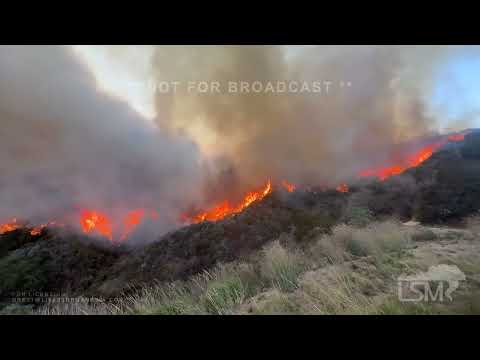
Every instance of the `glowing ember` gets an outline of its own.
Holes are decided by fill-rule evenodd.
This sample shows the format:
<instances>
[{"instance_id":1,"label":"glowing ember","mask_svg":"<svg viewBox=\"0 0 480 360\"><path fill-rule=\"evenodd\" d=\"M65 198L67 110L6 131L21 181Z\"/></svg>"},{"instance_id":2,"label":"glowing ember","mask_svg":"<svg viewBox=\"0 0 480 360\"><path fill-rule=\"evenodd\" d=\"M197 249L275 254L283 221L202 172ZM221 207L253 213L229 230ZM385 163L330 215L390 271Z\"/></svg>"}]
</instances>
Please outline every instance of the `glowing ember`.
<instances>
[{"instance_id":1,"label":"glowing ember","mask_svg":"<svg viewBox=\"0 0 480 360\"><path fill-rule=\"evenodd\" d=\"M32 229L30 231L30 235L33 236L37 236L41 234L44 228L46 228L48 224L41 224L43 225L36 226Z\"/></svg>"},{"instance_id":2,"label":"glowing ember","mask_svg":"<svg viewBox=\"0 0 480 360\"><path fill-rule=\"evenodd\" d=\"M336 189L338 192L347 193L349 190L348 185L344 183L341 184L336 187Z\"/></svg>"},{"instance_id":3,"label":"glowing ember","mask_svg":"<svg viewBox=\"0 0 480 360\"><path fill-rule=\"evenodd\" d=\"M111 241L113 241L113 235L112 224L109 218L104 214L98 211L92 210L82 210L80 214L81 218L80 222L83 230L86 234L95 231L107 238Z\"/></svg>"},{"instance_id":4,"label":"glowing ember","mask_svg":"<svg viewBox=\"0 0 480 360\"><path fill-rule=\"evenodd\" d=\"M8 232L10 232L18 229L22 227L21 225L17 223L17 219L15 218L13 218L10 222L2 224L0 224L0 235L2 235Z\"/></svg>"},{"instance_id":5,"label":"glowing ember","mask_svg":"<svg viewBox=\"0 0 480 360\"><path fill-rule=\"evenodd\" d=\"M282 184L282 185L288 192L292 192L295 191L296 187L295 185L290 183L285 180L283 180L281 184Z\"/></svg>"},{"instance_id":6,"label":"glowing ember","mask_svg":"<svg viewBox=\"0 0 480 360\"><path fill-rule=\"evenodd\" d=\"M196 223L202 222L206 220L211 221L217 221L222 219L227 216L232 215L238 213L242 211L249 206L254 202L262 200L266 196L272 191L272 186L269 180L266 185L261 190L257 191L252 191L248 193L244 196L243 200L236 205L232 205L228 200L226 200L210 209L191 216L184 214L182 216L183 220L186 221Z\"/></svg>"}]
</instances>

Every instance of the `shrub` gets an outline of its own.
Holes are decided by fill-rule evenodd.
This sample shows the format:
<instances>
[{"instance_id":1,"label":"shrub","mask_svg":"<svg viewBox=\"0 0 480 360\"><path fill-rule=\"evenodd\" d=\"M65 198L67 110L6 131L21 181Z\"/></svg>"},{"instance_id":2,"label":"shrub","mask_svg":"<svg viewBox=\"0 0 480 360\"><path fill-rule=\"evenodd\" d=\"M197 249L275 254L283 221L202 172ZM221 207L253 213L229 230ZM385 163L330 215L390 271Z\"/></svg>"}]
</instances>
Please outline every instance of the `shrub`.
<instances>
[{"instance_id":1,"label":"shrub","mask_svg":"<svg viewBox=\"0 0 480 360\"><path fill-rule=\"evenodd\" d=\"M201 309L199 308L188 284L186 283L172 283L168 284L160 284L149 288L145 287L138 295L132 295L127 297L123 303L119 304L119 308L126 308L127 313L150 315L170 315L193 314L200 313Z\"/></svg>"},{"instance_id":2,"label":"shrub","mask_svg":"<svg viewBox=\"0 0 480 360\"><path fill-rule=\"evenodd\" d=\"M232 277L214 281L209 285L204 297L204 302L207 312L220 315L225 314L236 305L238 305L242 303L246 297L246 290L240 278L233 276Z\"/></svg>"},{"instance_id":3,"label":"shrub","mask_svg":"<svg viewBox=\"0 0 480 360\"><path fill-rule=\"evenodd\" d=\"M317 259L323 257L325 257L333 262L343 261L345 257L348 245L352 240L353 233L355 230L354 228L345 224L341 224L334 227L332 231L331 235L323 235L311 248L312 255Z\"/></svg>"},{"instance_id":4,"label":"shrub","mask_svg":"<svg viewBox=\"0 0 480 360\"><path fill-rule=\"evenodd\" d=\"M361 293L361 290L353 280L352 273L348 272L345 268L340 268L337 266L330 266L325 272L306 272L300 282L300 288L303 299L302 304L305 312L309 313L326 314L365 314L372 310L373 303L370 299Z\"/></svg>"},{"instance_id":5,"label":"shrub","mask_svg":"<svg viewBox=\"0 0 480 360\"><path fill-rule=\"evenodd\" d=\"M48 284L48 269L44 262L44 259L40 257L23 257L14 253L13 253L8 256L0 259L0 287L0 294L9 292L10 291L38 291L44 289Z\"/></svg>"},{"instance_id":6,"label":"shrub","mask_svg":"<svg viewBox=\"0 0 480 360\"><path fill-rule=\"evenodd\" d=\"M276 287L281 290L289 292L297 288L297 279L300 274L305 271L306 266L299 252L291 252L281 246L278 240L263 249L263 256L261 260L260 269L261 275L267 282L271 286Z\"/></svg>"},{"instance_id":7,"label":"shrub","mask_svg":"<svg viewBox=\"0 0 480 360\"><path fill-rule=\"evenodd\" d=\"M260 281L254 272L252 266L245 264L238 265L223 265L219 266L212 272L205 271L201 277L197 282L203 290L202 301L207 313L214 314L226 314L231 313L235 307L241 304L249 297L253 295L260 285Z\"/></svg>"},{"instance_id":8,"label":"shrub","mask_svg":"<svg viewBox=\"0 0 480 360\"><path fill-rule=\"evenodd\" d=\"M373 214L368 208L360 207L350 207L344 215L344 222L349 225L355 226L362 227L367 225L374 220Z\"/></svg>"},{"instance_id":9,"label":"shrub","mask_svg":"<svg viewBox=\"0 0 480 360\"><path fill-rule=\"evenodd\" d=\"M403 227L402 225L394 221L386 221L382 222L373 224L368 228L372 230L372 234L375 242L379 245L381 249L385 251L396 252L400 251L406 247L410 242L410 237L407 231Z\"/></svg>"},{"instance_id":10,"label":"shrub","mask_svg":"<svg viewBox=\"0 0 480 360\"><path fill-rule=\"evenodd\" d=\"M324 232L328 231L335 222L335 219L330 215L325 213L319 212L313 212L301 209L297 209L293 212L291 221L295 227L295 236L296 240L300 242L310 239L310 236L313 231Z\"/></svg>"},{"instance_id":11,"label":"shrub","mask_svg":"<svg viewBox=\"0 0 480 360\"><path fill-rule=\"evenodd\" d=\"M404 255L397 252L392 253L378 253L374 258L374 264L379 274L384 278L392 280L399 276L403 272L411 269L405 264L400 261L400 257Z\"/></svg>"},{"instance_id":12,"label":"shrub","mask_svg":"<svg viewBox=\"0 0 480 360\"><path fill-rule=\"evenodd\" d=\"M410 238L409 234L398 223L391 221L384 221L386 222L374 223L365 228L359 228L343 224L335 226L332 230L332 234L324 236L314 245L312 249L317 255L321 254L335 260L343 260L349 253L356 256L380 255L384 252L399 251L409 244Z\"/></svg>"}]
</instances>

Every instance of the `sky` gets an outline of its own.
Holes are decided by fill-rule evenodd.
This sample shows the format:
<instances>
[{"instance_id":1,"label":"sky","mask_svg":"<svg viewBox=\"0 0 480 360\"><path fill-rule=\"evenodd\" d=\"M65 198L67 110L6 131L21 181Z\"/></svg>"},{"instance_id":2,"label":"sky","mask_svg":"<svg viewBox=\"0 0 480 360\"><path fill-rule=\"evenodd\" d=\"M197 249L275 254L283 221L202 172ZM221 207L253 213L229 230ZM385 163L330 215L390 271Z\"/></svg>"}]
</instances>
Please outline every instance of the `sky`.
<instances>
[{"instance_id":1,"label":"sky","mask_svg":"<svg viewBox=\"0 0 480 360\"><path fill-rule=\"evenodd\" d=\"M149 46L125 47L121 55L123 57L127 57L126 61L112 61L112 54L109 53L110 47L106 46L88 45L74 45L73 48L80 58L84 61L93 73L96 78L99 89L119 97L126 101L137 111L149 119L155 115L152 94L144 80L148 78L148 74L150 63L151 49Z\"/></svg>"},{"instance_id":2,"label":"sky","mask_svg":"<svg viewBox=\"0 0 480 360\"><path fill-rule=\"evenodd\" d=\"M147 81L151 57L154 49L150 46L122 47L122 51L117 55L122 57L122 61L112 61L112 46L82 45L73 45L74 50L87 65L96 77L99 89L105 91L126 101L137 111L147 119L153 119L155 112L153 102L153 94ZM432 90L424 96L428 111L438 119L442 130L448 130L448 126L460 119L468 119L473 126L480 127L480 58L477 51L473 51L473 46L471 51L464 51L453 57L446 63L433 80ZM289 46L288 51L291 56L295 56L298 46Z\"/></svg>"},{"instance_id":3,"label":"sky","mask_svg":"<svg viewBox=\"0 0 480 360\"><path fill-rule=\"evenodd\" d=\"M475 127L480 127L480 58L473 53L467 52L465 54L455 57L448 62L435 80L435 86L431 97L427 99L430 106L439 116L445 122L466 117L471 118Z\"/></svg>"}]
</instances>

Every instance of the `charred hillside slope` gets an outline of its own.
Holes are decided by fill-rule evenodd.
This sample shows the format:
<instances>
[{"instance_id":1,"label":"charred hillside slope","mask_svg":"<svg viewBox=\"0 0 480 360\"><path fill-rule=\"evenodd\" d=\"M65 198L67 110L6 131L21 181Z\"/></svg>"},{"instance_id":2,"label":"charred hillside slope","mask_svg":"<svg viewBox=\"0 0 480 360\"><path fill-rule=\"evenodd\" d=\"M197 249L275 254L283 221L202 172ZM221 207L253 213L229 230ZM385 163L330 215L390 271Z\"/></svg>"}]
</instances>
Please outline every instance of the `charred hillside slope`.
<instances>
[{"instance_id":1,"label":"charred hillside slope","mask_svg":"<svg viewBox=\"0 0 480 360\"><path fill-rule=\"evenodd\" d=\"M85 236L46 231L32 239L26 232L18 231L0 235L0 295L4 303L8 303L12 293L20 291L38 291L65 292L72 295L88 295L106 297L116 296L133 284L149 283L154 280L167 281L186 278L220 262L226 262L247 256L279 236L284 246L302 246L319 233L328 233L333 225L343 222L361 226L362 222L391 217L403 220L415 219L428 224L460 224L465 217L477 212L480 207L480 132L474 131L465 137L465 142L452 144L437 152L421 165L381 182L374 179L363 179L349 186L349 192L344 193L333 190L315 192L298 190L292 193L276 190L262 201L254 204L241 213L217 222L205 222L184 227L163 236L156 241L142 248L110 248L102 246Z\"/></svg>"}]
</instances>

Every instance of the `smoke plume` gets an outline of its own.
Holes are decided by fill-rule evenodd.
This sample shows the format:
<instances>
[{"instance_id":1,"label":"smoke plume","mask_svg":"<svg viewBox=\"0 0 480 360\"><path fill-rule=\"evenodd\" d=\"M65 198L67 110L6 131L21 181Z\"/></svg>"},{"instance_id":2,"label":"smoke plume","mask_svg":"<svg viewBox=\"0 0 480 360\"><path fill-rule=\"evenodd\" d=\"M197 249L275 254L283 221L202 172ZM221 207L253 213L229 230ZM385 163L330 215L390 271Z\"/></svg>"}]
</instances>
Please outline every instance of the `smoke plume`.
<instances>
[{"instance_id":1,"label":"smoke plume","mask_svg":"<svg viewBox=\"0 0 480 360\"><path fill-rule=\"evenodd\" d=\"M98 91L93 77L68 47L52 46L1 46L0 51L0 122L0 220L14 216L33 221L67 216L82 207L105 210L112 214L137 207L144 207L157 210L159 214L159 226L165 229L174 224L183 204L198 197L198 184L202 182L199 153L196 145L183 136L170 134L153 127L125 103Z\"/></svg>"},{"instance_id":2,"label":"smoke plume","mask_svg":"<svg viewBox=\"0 0 480 360\"><path fill-rule=\"evenodd\" d=\"M172 47L157 47L152 62L153 75L157 82L219 82L225 90L229 82L261 82L296 81L301 84L315 81L330 84L328 91L324 86L321 93L309 91L276 93L258 92L233 93L226 91L204 93L181 91L174 94L158 92L155 97L159 123L164 127L184 130L201 143L206 151L222 158L222 162L246 189L268 178L278 181L283 179L302 184L334 183L342 179L347 179L373 162L385 160L393 150L392 145L417 137L434 134L438 127L437 121L427 111L423 97L429 90L433 76L440 65L460 49L452 47L372 46L314 46L298 47L291 51L279 46L176 46Z\"/></svg>"}]
</instances>

